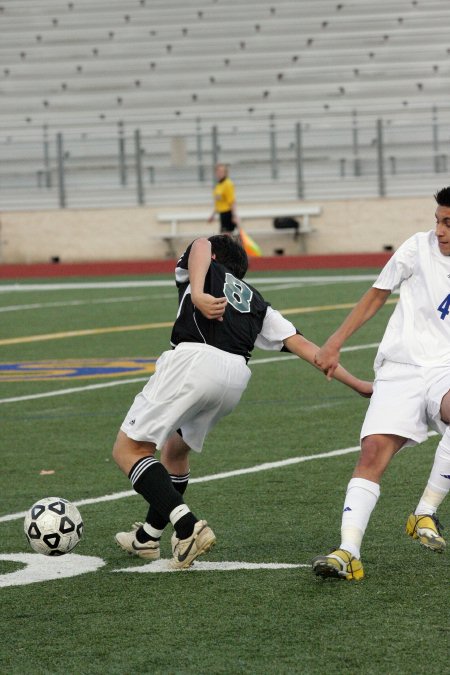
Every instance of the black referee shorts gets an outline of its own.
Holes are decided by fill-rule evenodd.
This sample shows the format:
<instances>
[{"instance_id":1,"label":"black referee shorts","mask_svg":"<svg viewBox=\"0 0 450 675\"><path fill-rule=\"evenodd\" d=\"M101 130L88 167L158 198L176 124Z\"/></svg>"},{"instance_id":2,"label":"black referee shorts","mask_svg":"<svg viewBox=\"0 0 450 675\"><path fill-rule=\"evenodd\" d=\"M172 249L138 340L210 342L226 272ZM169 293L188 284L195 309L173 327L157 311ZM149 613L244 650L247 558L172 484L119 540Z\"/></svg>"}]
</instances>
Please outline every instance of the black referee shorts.
<instances>
[{"instance_id":1,"label":"black referee shorts","mask_svg":"<svg viewBox=\"0 0 450 675\"><path fill-rule=\"evenodd\" d=\"M233 232L236 226L236 225L233 221L233 216L232 211L228 211L219 213L220 221L220 232L222 233Z\"/></svg>"}]
</instances>

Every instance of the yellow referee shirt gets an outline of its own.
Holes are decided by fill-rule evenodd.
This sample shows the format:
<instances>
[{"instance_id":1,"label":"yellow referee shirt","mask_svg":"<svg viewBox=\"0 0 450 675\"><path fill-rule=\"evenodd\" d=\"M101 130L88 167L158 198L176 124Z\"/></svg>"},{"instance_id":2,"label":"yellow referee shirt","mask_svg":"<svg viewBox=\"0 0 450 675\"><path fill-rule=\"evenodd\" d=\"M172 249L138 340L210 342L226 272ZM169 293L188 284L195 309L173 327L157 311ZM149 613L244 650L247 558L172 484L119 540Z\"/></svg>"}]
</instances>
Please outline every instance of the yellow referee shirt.
<instances>
[{"instance_id":1,"label":"yellow referee shirt","mask_svg":"<svg viewBox=\"0 0 450 675\"><path fill-rule=\"evenodd\" d=\"M227 177L223 180L217 183L214 189L215 210L219 213L227 212L232 210L232 205L235 200L235 192L234 185L231 179Z\"/></svg>"}]
</instances>

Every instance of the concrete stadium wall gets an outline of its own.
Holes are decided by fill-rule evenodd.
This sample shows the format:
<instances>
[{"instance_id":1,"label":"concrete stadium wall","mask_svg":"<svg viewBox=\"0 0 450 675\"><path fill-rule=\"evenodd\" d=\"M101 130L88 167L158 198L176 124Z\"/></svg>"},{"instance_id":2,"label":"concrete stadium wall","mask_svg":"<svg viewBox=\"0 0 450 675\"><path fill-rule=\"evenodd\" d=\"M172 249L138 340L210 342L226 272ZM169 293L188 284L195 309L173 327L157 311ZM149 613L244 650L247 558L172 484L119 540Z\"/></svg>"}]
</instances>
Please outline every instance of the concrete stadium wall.
<instances>
[{"instance_id":1,"label":"concrete stadium wall","mask_svg":"<svg viewBox=\"0 0 450 675\"><path fill-rule=\"evenodd\" d=\"M204 206L187 208L161 209L147 207L120 209L63 210L24 212L0 212L0 263L33 263L48 262L55 256L63 262L104 261L159 259L167 257L167 247L162 237L170 226L157 223L157 214L170 211L185 212L201 210ZM430 198L391 198L332 201L322 202L322 215L310 219L315 231L306 238L308 254L381 252L387 245L395 249L408 237L417 231L429 230L434 227L435 199ZM280 234L274 230L270 219L243 223L247 230L267 228L269 234L255 238L260 245L264 255L273 255L276 249L283 249L286 255L298 255L302 250L292 235ZM190 232L203 233L207 236L218 231L217 223L210 225L206 223L186 223L182 228L185 235L176 242L175 251L180 254L192 238ZM245 204L246 208L273 208L273 204Z\"/></svg>"}]
</instances>

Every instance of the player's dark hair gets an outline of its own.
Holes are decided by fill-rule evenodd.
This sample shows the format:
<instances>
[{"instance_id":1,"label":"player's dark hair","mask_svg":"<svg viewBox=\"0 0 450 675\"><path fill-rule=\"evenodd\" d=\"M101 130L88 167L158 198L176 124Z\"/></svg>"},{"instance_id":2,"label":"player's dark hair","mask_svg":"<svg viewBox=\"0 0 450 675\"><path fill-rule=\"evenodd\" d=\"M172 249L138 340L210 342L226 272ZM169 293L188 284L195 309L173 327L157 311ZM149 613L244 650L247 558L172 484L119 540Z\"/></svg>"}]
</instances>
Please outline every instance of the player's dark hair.
<instances>
[{"instance_id":1,"label":"player's dark hair","mask_svg":"<svg viewBox=\"0 0 450 675\"><path fill-rule=\"evenodd\" d=\"M223 265L238 279L243 279L248 269L248 259L247 254L239 242L228 235L214 235L208 238L211 243L212 253L216 255L216 260Z\"/></svg>"},{"instance_id":2,"label":"player's dark hair","mask_svg":"<svg viewBox=\"0 0 450 675\"><path fill-rule=\"evenodd\" d=\"M447 187L440 189L434 196L435 199L438 205L441 206L450 207L450 187Z\"/></svg>"}]
</instances>

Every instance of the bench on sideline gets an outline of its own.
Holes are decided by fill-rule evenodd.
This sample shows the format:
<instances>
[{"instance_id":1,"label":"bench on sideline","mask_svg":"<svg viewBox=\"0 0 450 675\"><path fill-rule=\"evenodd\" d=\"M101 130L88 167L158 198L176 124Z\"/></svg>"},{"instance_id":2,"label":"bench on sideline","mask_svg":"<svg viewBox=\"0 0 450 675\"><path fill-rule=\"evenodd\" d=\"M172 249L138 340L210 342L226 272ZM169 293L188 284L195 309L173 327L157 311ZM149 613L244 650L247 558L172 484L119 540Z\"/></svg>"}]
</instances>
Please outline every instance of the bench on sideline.
<instances>
[{"instance_id":1,"label":"bench on sideline","mask_svg":"<svg viewBox=\"0 0 450 675\"><path fill-rule=\"evenodd\" d=\"M299 229L293 233L295 237L298 231L302 253L306 253L306 245L305 236L313 231L310 221L310 216L318 216L321 212L321 206L305 205L300 205L289 207L253 208L247 209L243 208L238 210L240 222L249 235L257 237L271 235L292 234L293 229L285 229L263 228L257 229L247 226L246 221L253 219L271 219L279 217L290 217L299 219ZM170 224L170 230L162 233L161 238L167 243L167 256L176 257L174 242L179 239L194 238L207 235L206 231L185 232L179 228L180 223L197 222L206 223L210 214L205 211L192 212L173 212L161 213L157 215L157 222L161 224Z\"/></svg>"}]
</instances>

